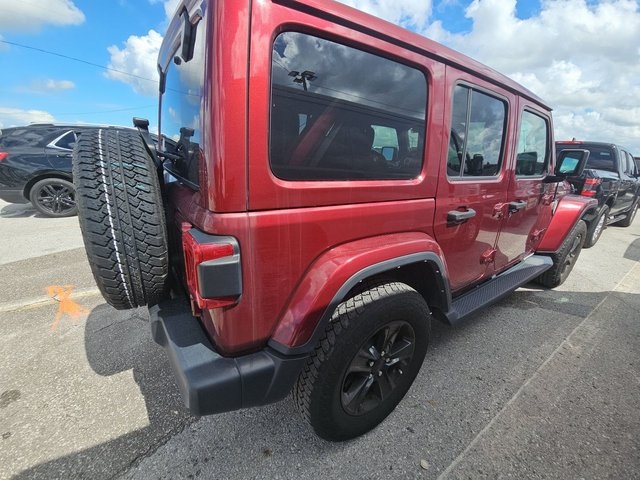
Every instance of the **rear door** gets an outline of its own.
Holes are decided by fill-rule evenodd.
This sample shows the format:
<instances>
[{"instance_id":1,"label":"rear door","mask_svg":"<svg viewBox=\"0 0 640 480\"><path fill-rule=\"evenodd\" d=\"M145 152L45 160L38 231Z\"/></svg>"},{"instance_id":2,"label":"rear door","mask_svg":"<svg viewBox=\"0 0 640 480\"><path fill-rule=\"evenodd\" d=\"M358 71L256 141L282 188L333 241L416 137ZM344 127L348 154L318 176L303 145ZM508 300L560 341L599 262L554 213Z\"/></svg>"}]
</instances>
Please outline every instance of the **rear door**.
<instances>
[{"instance_id":1,"label":"rear door","mask_svg":"<svg viewBox=\"0 0 640 480\"><path fill-rule=\"evenodd\" d=\"M498 239L495 266L496 271L500 271L534 252L549 224L552 213L552 204L556 185L542 183L545 176L551 172L552 134L552 121L549 113L534 104L526 102L520 99L515 154L510 156L514 164L510 171L510 178L502 228Z\"/></svg>"},{"instance_id":2,"label":"rear door","mask_svg":"<svg viewBox=\"0 0 640 480\"><path fill-rule=\"evenodd\" d=\"M436 237L445 254L451 287L454 294L486 276L495 257L495 245L502 220L501 211L506 200L508 177L503 159L505 150L512 147L507 142L509 127L508 112L515 99L510 94L448 67L447 72L452 95L445 122L449 126L447 151L442 152L438 186L434 227Z\"/></svg>"},{"instance_id":3,"label":"rear door","mask_svg":"<svg viewBox=\"0 0 640 480\"><path fill-rule=\"evenodd\" d=\"M620 148L618 149L619 157L620 185L618 193L617 203L621 210L626 211L631 207L636 198L637 182L635 175L635 164L630 153Z\"/></svg>"}]
</instances>

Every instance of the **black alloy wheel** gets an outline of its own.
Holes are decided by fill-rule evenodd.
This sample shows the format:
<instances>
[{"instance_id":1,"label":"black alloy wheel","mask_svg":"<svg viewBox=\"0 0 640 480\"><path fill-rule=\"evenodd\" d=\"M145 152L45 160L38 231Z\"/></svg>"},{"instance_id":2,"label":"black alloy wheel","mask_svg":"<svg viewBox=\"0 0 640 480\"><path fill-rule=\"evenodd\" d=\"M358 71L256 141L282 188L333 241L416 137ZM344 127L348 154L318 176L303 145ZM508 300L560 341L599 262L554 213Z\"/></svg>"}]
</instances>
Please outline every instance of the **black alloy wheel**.
<instances>
[{"instance_id":1,"label":"black alloy wheel","mask_svg":"<svg viewBox=\"0 0 640 480\"><path fill-rule=\"evenodd\" d=\"M397 321L386 325L376 332L361 346L348 367L343 380L341 396L342 405L346 412L352 415L361 415L374 409L390 396L406 370L412 361L415 348L415 332L409 323L405 321Z\"/></svg>"},{"instance_id":2,"label":"black alloy wheel","mask_svg":"<svg viewBox=\"0 0 640 480\"><path fill-rule=\"evenodd\" d=\"M29 196L31 202L36 210L46 216L53 217L65 217L77 214L76 193L73 183L67 180L58 178L48 178L39 181L31 188Z\"/></svg>"}]
</instances>

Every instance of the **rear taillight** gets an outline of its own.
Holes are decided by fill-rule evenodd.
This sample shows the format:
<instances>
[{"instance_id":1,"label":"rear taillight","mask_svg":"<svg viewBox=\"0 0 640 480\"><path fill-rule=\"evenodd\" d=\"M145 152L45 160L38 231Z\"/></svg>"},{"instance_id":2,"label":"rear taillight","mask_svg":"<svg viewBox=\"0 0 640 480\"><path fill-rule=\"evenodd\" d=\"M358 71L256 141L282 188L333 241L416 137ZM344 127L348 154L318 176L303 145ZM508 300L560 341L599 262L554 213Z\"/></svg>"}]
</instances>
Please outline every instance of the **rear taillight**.
<instances>
[{"instance_id":1,"label":"rear taillight","mask_svg":"<svg viewBox=\"0 0 640 480\"><path fill-rule=\"evenodd\" d=\"M0 150L0 161L1 161L5 160L8 156L8 152L1 152Z\"/></svg>"},{"instance_id":2,"label":"rear taillight","mask_svg":"<svg viewBox=\"0 0 640 480\"><path fill-rule=\"evenodd\" d=\"M589 197L595 197L597 193L597 187L602 183L602 179L592 178L586 178L581 193L581 195Z\"/></svg>"},{"instance_id":3,"label":"rear taillight","mask_svg":"<svg viewBox=\"0 0 640 480\"><path fill-rule=\"evenodd\" d=\"M242 282L240 256L238 243L233 237L227 236L208 235L184 223L182 227L182 240L184 256L186 281L194 314L198 314L202 310L229 306L235 304L242 292Z\"/></svg>"}]
</instances>

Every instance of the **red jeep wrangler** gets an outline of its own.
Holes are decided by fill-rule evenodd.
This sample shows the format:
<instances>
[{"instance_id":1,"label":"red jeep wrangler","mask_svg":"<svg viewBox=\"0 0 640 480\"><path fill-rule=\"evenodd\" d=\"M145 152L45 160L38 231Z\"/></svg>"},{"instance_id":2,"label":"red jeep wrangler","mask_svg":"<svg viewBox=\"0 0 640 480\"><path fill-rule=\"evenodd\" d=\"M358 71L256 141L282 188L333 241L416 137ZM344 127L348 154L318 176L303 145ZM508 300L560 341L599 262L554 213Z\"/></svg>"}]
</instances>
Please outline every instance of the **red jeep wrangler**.
<instances>
[{"instance_id":1,"label":"red jeep wrangler","mask_svg":"<svg viewBox=\"0 0 640 480\"><path fill-rule=\"evenodd\" d=\"M139 132L107 128L82 136L75 149L74 174L85 246L98 285L109 304L121 309L149 305L153 337L169 354L186 404L198 416L274 402L292 393L296 404L320 436L335 440L358 436L380 423L402 399L419 371L426 353L432 317L453 325L533 279L550 288L563 283L579 255L587 231L581 216L596 206L593 199L572 195L561 174L554 175L553 125L549 107L531 92L487 67L427 39L346 6L328 0L183 0L166 34L158 60L160 74L159 145L153 144L145 121L135 119ZM565 151L562 174L584 163L582 152Z\"/></svg>"}]
</instances>

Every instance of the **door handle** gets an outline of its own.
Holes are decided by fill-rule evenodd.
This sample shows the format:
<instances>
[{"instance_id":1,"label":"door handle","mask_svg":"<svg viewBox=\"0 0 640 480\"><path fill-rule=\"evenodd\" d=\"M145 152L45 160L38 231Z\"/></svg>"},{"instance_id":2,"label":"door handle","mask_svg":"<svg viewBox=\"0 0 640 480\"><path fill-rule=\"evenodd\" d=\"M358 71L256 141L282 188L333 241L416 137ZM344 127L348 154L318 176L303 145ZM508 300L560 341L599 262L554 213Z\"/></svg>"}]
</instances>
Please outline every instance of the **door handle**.
<instances>
[{"instance_id":1,"label":"door handle","mask_svg":"<svg viewBox=\"0 0 640 480\"><path fill-rule=\"evenodd\" d=\"M516 212L523 209L527 206L527 202L525 201L513 201L509 203L509 212L512 213Z\"/></svg>"},{"instance_id":2,"label":"door handle","mask_svg":"<svg viewBox=\"0 0 640 480\"><path fill-rule=\"evenodd\" d=\"M447 212L447 225L457 225L463 223L469 219L475 217L476 211L470 208L465 211L461 211L455 210Z\"/></svg>"}]
</instances>

